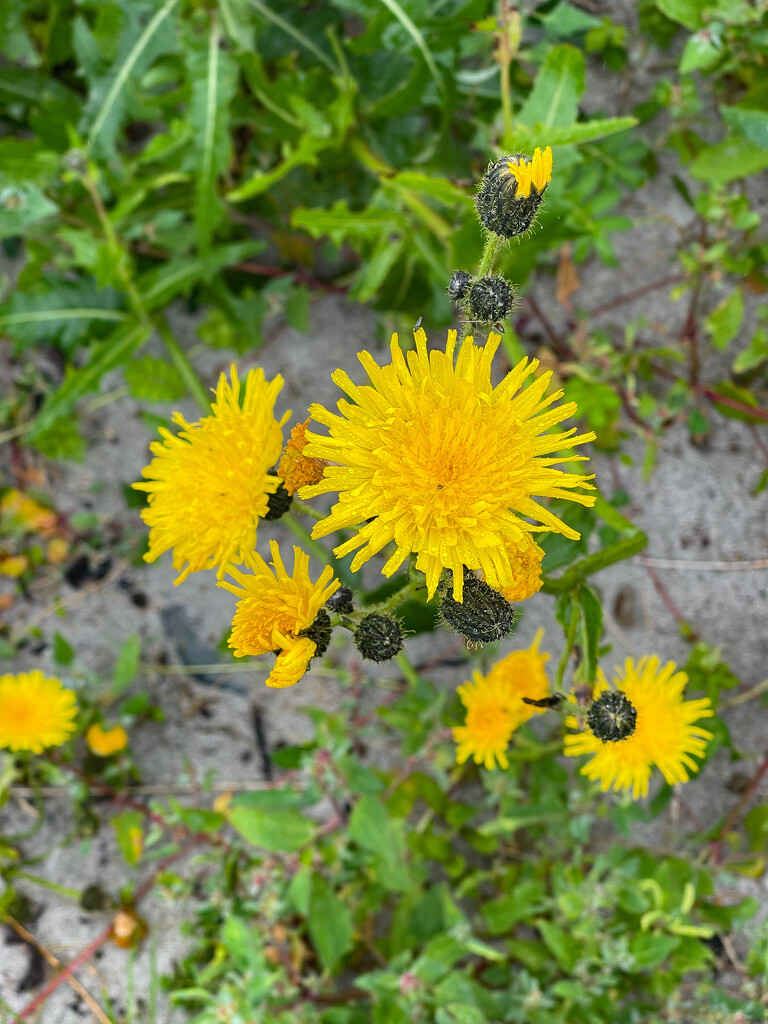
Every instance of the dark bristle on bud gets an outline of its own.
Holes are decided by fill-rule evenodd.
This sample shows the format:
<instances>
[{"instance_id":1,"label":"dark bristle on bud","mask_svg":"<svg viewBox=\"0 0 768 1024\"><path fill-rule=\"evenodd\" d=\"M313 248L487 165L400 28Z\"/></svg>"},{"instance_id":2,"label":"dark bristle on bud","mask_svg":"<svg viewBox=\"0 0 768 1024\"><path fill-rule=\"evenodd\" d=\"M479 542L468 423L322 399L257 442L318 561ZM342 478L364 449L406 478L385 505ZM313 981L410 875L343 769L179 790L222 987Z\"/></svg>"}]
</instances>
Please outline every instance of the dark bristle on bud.
<instances>
[{"instance_id":1,"label":"dark bristle on bud","mask_svg":"<svg viewBox=\"0 0 768 1024\"><path fill-rule=\"evenodd\" d=\"M320 609L312 625L301 631L300 636L306 637L315 642L316 648L313 657L321 657L326 651L329 645L332 633L332 627L330 618L328 614L324 609Z\"/></svg>"},{"instance_id":2,"label":"dark bristle on bud","mask_svg":"<svg viewBox=\"0 0 768 1024\"><path fill-rule=\"evenodd\" d=\"M512 238L522 234L531 227L541 202L545 188L540 192L533 186L528 197L517 197L517 181L509 169L509 163L521 163L526 159L521 154L504 156L490 166L482 180L475 198L475 203L480 221L490 231L505 238Z\"/></svg>"},{"instance_id":3,"label":"dark bristle on bud","mask_svg":"<svg viewBox=\"0 0 768 1024\"><path fill-rule=\"evenodd\" d=\"M403 636L402 629L398 621L387 615L379 613L371 613L362 619L359 626L354 635L354 642L359 652L365 659L377 662L383 662L391 659L403 649Z\"/></svg>"},{"instance_id":4,"label":"dark bristle on bud","mask_svg":"<svg viewBox=\"0 0 768 1024\"><path fill-rule=\"evenodd\" d=\"M352 613L354 609L353 596L353 591L347 587L341 586L326 602L326 607L337 614L348 614Z\"/></svg>"},{"instance_id":5,"label":"dark bristle on bud","mask_svg":"<svg viewBox=\"0 0 768 1024\"><path fill-rule=\"evenodd\" d=\"M275 492L268 495L268 510L264 517L265 520L270 521L279 519L290 509L293 499L281 482Z\"/></svg>"},{"instance_id":6,"label":"dark bristle on bud","mask_svg":"<svg viewBox=\"0 0 768 1024\"><path fill-rule=\"evenodd\" d=\"M637 711L625 694L619 691L604 691L592 704L587 715L587 725L596 737L605 742L617 742L629 737L635 732L637 719Z\"/></svg>"},{"instance_id":7,"label":"dark bristle on bud","mask_svg":"<svg viewBox=\"0 0 768 1024\"><path fill-rule=\"evenodd\" d=\"M479 279L472 284L464 305L464 309L469 320L482 324L492 324L503 320L513 308L515 302L513 289L506 279L498 275L489 275Z\"/></svg>"},{"instance_id":8,"label":"dark bristle on bud","mask_svg":"<svg viewBox=\"0 0 768 1024\"><path fill-rule=\"evenodd\" d=\"M472 276L469 272L461 270L455 270L452 275L446 290L450 298L454 301L461 301L466 295L472 282Z\"/></svg>"},{"instance_id":9,"label":"dark bristle on bud","mask_svg":"<svg viewBox=\"0 0 768 1024\"><path fill-rule=\"evenodd\" d=\"M464 578L463 603L456 602L450 592L444 596L440 607L444 624L449 628L461 634L473 644L485 644L500 640L512 633L516 622L517 614L514 608L501 594L486 583L465 570Z\"/></svg>"}]
</instances>

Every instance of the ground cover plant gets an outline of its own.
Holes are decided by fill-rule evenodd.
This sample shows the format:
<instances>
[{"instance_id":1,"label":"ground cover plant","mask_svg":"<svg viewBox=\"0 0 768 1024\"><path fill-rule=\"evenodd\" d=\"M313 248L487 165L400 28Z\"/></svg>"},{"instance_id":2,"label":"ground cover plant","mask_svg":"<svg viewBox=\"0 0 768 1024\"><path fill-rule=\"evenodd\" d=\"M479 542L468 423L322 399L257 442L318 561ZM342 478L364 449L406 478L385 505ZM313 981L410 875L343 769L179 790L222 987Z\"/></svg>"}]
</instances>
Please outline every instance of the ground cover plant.
<instances>
[{"instance_id":1,"label":"ground cover plant","mask_svg":"<svg viewBox=\"0 0 768 1024\"><path fill-rule=\"evenodd\" d=\"M637 832L686 805L680 787L707 787L718 750L737 762L745 754L728 727L730 709L750 701L761 716L766 685L738 679L723 653L695 633L657 581L690 649L676 665L659 645L629 659L609 643L598 573L637 556L647 545L617 481L591 471L593 453L625 466L639 457L648 482L667 433L681 424L700 449L723 418L747 423L757 456L751 498L764 492L768 409L764 181L768 160L768 5L762 0L642 0L619 13L592 3L437 0L341 0L283 5L256 0L16 1L2 5L0 220L7 278L0 311L8 379L0 407L4 481L0 501L0 805L8 813L24 800L36 823L0 834L0 916L42 969L0 996L0 1020L31 1020L71 985L88 1020L125 1021L405 1022L558 1024L765 1020L768 936L740 882L763 875L767 807L756 800L768 760L749 773L726 809L659 850ZM65 617L49 638L28 602L44 582L99 585L117 555L133 567L172 562L180 603L192 575L233 596L218 660L277 701L318 671L342 690L339 708L309 707L313 738L264 752L264 776L237 790L200 779L187 798L142 795L143 766L131 739L163 714L139 636L116 637L111 672L98 674L68 641ZM43 467L88 457L86 415L127 396L139 403L149 451L141 479L123 480L128 530L113 528L94 504L77 518L60 516ZM354 340L361 366L339 360L334 401L289 413L291 381L263 370L258 349L286 322L306 335L306 361L312 362L311 305L330 292L373 307L378 337ZM588 276L620 271L619 240L643 229L631 205L644 188L674 196L686 216L668 227L668 259L656 279L582 309L578 291ZM71 803L66 843L87 846L109 829L126 872L119 893L50 877L30 845L62 791ZM105 917L92 942L62 963L35 935L35 902L48 892ZM183 908L186 950L164 977L132 975L141 951L159 949L148 906L155 899ZM108 943L125 949L129 989L89 991L77 971ZM560 630L520 644L514 630L536 593L550 600ZM682 327L622 312L638 299L661 294L683 305ZM180 307L196 316L197 342L187 346L173 324ZM227 369L204 381L197 368L214 349ZM556 311L536 299L539 283L552 282ZM191 396L199 418L175 410ZM412 654L430 636L431 655Z\"/></svg>"}]
</instances>

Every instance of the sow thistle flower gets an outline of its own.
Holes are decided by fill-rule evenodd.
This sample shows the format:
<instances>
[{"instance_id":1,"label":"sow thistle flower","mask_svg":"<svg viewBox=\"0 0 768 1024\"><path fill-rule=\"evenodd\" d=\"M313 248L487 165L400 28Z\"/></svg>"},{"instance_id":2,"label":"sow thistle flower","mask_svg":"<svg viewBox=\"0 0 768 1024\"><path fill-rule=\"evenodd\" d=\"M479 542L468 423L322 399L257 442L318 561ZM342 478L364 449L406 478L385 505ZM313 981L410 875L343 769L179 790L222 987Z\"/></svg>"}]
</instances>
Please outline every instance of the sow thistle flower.
<instances>
[{"instance_id":1,"label":"sow thistle flower","mask_svg":"<svg viewBox=\"0 0 768 1024\"><path fill-rule=\"evenodd\" d=\"M345 372L337 369L332 379L352 400L338 402L339 416L315 404L310 409L311 418L329 429L330 437L308 431L304 455L330 461L320 482L300 489L303 498L336 491L340 497L328 517L315 525L312 536L320 537L358 525L357 534L334 549L338 557L358 549L351 566L353 572L393 540L397 548L381 571L391 577L411 553L417 554L416 567L425 574L429 599L434 595L444 568L453 572L453 597L462 601L464 568L481 570L488 585L500 591L515 584L515 566L509 545L518 546L530 531L543 528L577 540L580 535L535 500L534 496L567 499L589 507L594 504L589 477L554 468L556 464L586 460L586 456L556 454L594 439L594 433L546 432L577 411L573 402L550 408L562 395L562 390L545 397L552 373L547 371L523 389L523 384L535 373L539 361L523 359L495 389L491 383L491 364L501 336L491 333L485 346L476 346L472 337L465 338L456 359L456 331L450 331L445 352L427 351L426 334L420 329L415 332L416 351L404 356L394 334L391 343L391 363L381 368L367 351L358 356L372 384L356 386Z\"/></svg>"},{"instance_id":2,"label":"sow thistle flower","mask_svg":"<svg viewBox=\"0 0 768 1024\"><path fill-rule=\"evenodd\" d=\"M684 701L681 697L689 677L671 661L662 668L658 657L643 657L637 663L627 658L623 671L615 670L615 690L611 688L604 674L599 669L593 706L599 713L590 716L586 727L575 735L567 735L564 740L565 754L571 756L593 754L592 758L580 771L592 780L601 782L601 789L631 790L634 798L646 796L652 769L656 765L669 785L686 782L700 768L693 758L703 756L712 733L694 724L700 719L713 716L709 698ZM601 701L617 692L624 696L636 715L627 714L626 706L616 700L600 709ZM578 729L576 717L569 717L565 724Z\"/></svg>"},{"instance_id":3,"label":"sow thistle flower","mask_svg":"<svg viewBox=\"0 0 768 1024\"><path fill-rule=\"evenodd\" d=\"M78 710L74 692L64 687L57 677L46 677L39 669L27 673L0 675L0 748L7 748L13 751L28 751L38 754L46 747L59 746L67 740L76 727L74 719Z\"/></svg>"},{"instance_id":4,"label":"sow thistle flower","mask_svg":"<svg viewBox=\"0 0 768 1024\"><path fill-rule=\"evenodd\" d=\"M340 585L330 566L326 566L315 584L309 577L309 556L295 546L293 572L289 575L282 561L277 543L272 540L271 545L273 571L257 552L247 552L245 560L250 576L231 565L226 567L226 572L235 582L220 581L217 585L228 590L240 598L234 618L229 644L236 658L276 652L277 661L265 684L270 687L281 688L295 684L306 671L313 656L323 654L327 648L331 633L330 619L322 607Z\"/></svg>"},{"instance_id":5,"label":"sow thistle flower","mask_svg":"<svg viewBox=\"0 0 768 1024\"><path fill-rule=\"evenodd\" d=\"M267 383L263 369L250 370L242 387L233 364L231 368L231 383L221 374L210 414L191 424L178 412L172 420L183 429L176 436L161 427L162 441L150 444L153 460L142 472L147 481L133 484L133 488L148 492L148 506L141 515L150 528L149 549L144 559L150 563L166 551L173 550L173 567L181 573L175 582L180 583L192 572L216 567L220 578L228 562L242 563L255 545L258 521L269 513L269 497L277 491L281 481L268 471L278 460L283 444L282 427L291 414L287 412L279 421L274 418L274 404L284 382L279 375Z\"/></svg>"},{"instance_id":6,"label":"sow thistle flower","mask_svg":"<svg viewBox=\"0 0 768 1024\"><path fill-rule=\"evenodd\" d=\"M544 710L524 702L524 697L534 700L541 700L549 695L549 683L544 666L549 659L548 654L539 651L544 629L539 628L530 647L526 650L514 651L493 666L487 677L476 671L473 675L473 682L464 684L458 688L458 693L467 711L465 725L453 728L453 735L457 745L457 761L460 765L470 758L491 770L497 761L502 768L508 768L506 750L513 732L532 717Z\"/></svg>"},{"instance_id":7,"label":"sow thistle flower","mask_svg":"<svg viewBox=\"0 0 768 1024\"><path fill-rule=\"evenodd\" d=\"M551 179L553 162L551 149L548 145L544 151L537 147L532 158L520 154L504 156L491 164L481 182L475 201L479 219L488 230L504 238L511 238L523 234L533 223L547 186Z\"/></svg>"}]
</instances>

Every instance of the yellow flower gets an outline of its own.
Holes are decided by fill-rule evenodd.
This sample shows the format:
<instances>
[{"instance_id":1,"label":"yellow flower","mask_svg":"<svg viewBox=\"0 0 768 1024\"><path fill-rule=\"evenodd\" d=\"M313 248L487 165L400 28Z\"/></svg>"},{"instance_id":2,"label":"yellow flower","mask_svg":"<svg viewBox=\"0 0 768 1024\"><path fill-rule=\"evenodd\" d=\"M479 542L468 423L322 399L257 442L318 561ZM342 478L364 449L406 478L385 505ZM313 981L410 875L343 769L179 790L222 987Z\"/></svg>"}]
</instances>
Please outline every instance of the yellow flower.
<instances>
[{"instance_id":1,"label":"yellow flower","mask_svg":"<svg viewBox=\"0 0 768 1024\"><path fill-rule=\"evenodd\" d=\"M277 661L266 682L267 686L279 688L290 686L297 682L305 672L321 641L318 632L316 640L305 634L314 626L324 604L340 585L333 577L333 570L327 565L315 584L309 579L309 556L295 546L293 574L287 572L281 559L277 543L272 540L271 545L273 572L257 552L246 553L246 563L252 574L247 575L230 565L225 570L235 583L220 581L218 585L228 590L240 598L234 618L229 644L236 657L277 652ZM328 622L326 637L330 638L330 626Z\"/></svg>"},{"instance_id":2,"label":"yellow flower","mask_svg":"<svg viewBox=\"0 0 768 1024\"><path fill-rule=\"evenodd\" d=\"M515 544L508 543L508 553L513 576L513 583L509 586L502 589L502 595L508 602L517 602L525 600L537 592L541 587L541 563L545 553L535 542L530 534L524 534L519 543Z\"/></svg>"},{"instance_id":3,"label":"yellow flower","mask_svg":"<svg viewBox=\"0 0 768 1024\"><path fill-rule=\"evenodd\" d=\"M150 528L149 549L144 560L151 562L168 550L173 549L173 567L181 573L175 582L182 582L191 572L217 567L219 579L227 562L242 563L255 544L258 521L267 513L269 495L276 491L280 480L268 472L278 459L282 446L282 426L291 413L287 412L279 422L274 417L274 404L283 382L279 375L267 383L262 369L249 371L242 389L235 367L231 366L231 385L222 373L216 391L211 414L190 425L179 412L172 418L182 429L179 436L161 428L162 442L153 442L149 448L155 457L142 474L149 482L134 483L133 488L148 492L148 506L141 515Z\"/></svg>"},{"instance_id":4,"label":"yellow flower","mask_svg":"<svg viewBox=\"0 0 768 1024\"><path fill-rule=\"evenodd\" d=\"M397 548L381 571L391 577L411 552L417 553L416 567L425 573L429 599L435 594L443 568L453 571L453 598L462 601L464 568L481 569L488 584L499 590L514 584L514 569L507 547L535 528L525 517L576 540L580 535L533 499L533 495L569 499L591 507L595 498L580 492L590 478L553 468L556 463L583 461L585 456L552 457L557 453L595 438L593 433L574 436L575 430L550 434L544 432L576 412L575 402L548 408L563 395L561 391L544 398L552 373L544 373L522 391L522 385L535 371L539 362L523 359L495 389L491 383L491 362L501 338L493 333L483 348L467 337L455 359L456 331L450 332L445 352L428 352L424 330L415 333L416 351L403 356L395 334L391 343L392 364L380 368L367 351L358 355L373 385L356 386L341 369L332 378L353 401L339 401L340 416L314 404L309 411L314 420L330 428L330 437L310 432L304 454L332 461L319 484L302 488L302 498L338 490L339 498L328 517L314 526L314 538L359 525L357 534L334 550L340 557L360 547L351 565L353 572L393 540Z\"/></svg>"},{"instance_id":5,"label":"yellow flower","mask_svg":"<svg viewBox=\"0 0 768 1024\"><path fill-rule=\"evenodd\" d=\"M699 766L691 756L703 757L711 733L693 724L701 718L713 716L709 698L683 701L681 696L689 677L671 661L661 668L659 657L643 657L635 664L631 658L626 660L623 672L615 670L615 687L625 695L637 713L635 731L626 738L615 742L601 740L587 728L574 735L566 735L564 740L565 752L568 756L595 755L580 771L590 779L600 781L602 790L631 790L634 798L647 795L652 767L657 766L669 785L686 782ZM599 671L594 693L595 698L610 688L603 672ZM578 728L578 721L573 716L565 721L571 728Z\"/></svg>"},{"instance_id":6,"label":"yellow flower","mask_svg":"<svg viewBox=\"0 0 768 1024\"><path fill-rule=\"evenodd\" d=\"M516 194L518 198L526 198L530 196L532 186L539 194L551 180L553 162L551 149L548 145L543 153L539 147L535 148L534 156L530 160L524 157L517 158L508 162L509 171L515 178L517 185L517 190Z\"/></svg>"},{"instance_id":7,"label":"yellow flower","mask_svg":"<svg viewBox=\"0 0 768 1024\"><path fill-rule=\"evenodd\" d=\"M128 741L127 732L120 726L116 726L106 731L101 724L95 723L87 730L85 738L89 748L95 754L101 757L107 757L126 748Z\"/></svg>"},{"instance_id":8,"label":"yellow flower","mask_svg":"<svg viewBox=\"0 0 768 1024\"><path fill-rule=\"evenodd\" d=\"M288 442L278 465L277 474L282 481L288 494L292 495L303 486L318 483L323 475L325 464L322 460L306 457L303 453L307 443L306 435L306 429L310 421L308 418L304 423L297 423L291 431L291 438Z\"/></svg>"},{"instance_id":9,"label":"yellow flower","mask_svg":"<svg viewBox=\"0 0 768 1024\"><path fill-rule=\"evenodd\" d=\"M0 748L4 747L14 751L28 751L39 753L46 747L62 745L76 728L74 720L77 712L75 695L72 690L64 688L60 680L54 677L45 677L41 671L35 670L28 673L0 675Z\"/></svg>"},{"instance_id":10,"label":"yellow flower","mask_svg":"<svg viewBox=\"0 0 768 1024\"><path fill-rule=\"evenodd\" d=\"M464 763L470 756L490 770L494 765L494 758L504 768L509 767L505 752L512 734L518 727L543 710L523 702L522 697L539 700L549 695L549 684L544 667L550 656L538 650L544 631L539 628L530 647L526 650L514 651L493 666L487 677L475 671L472 683L465 683L457 690L467 711L466 725L452 729L454 738L459 745L457 752L457 763Z\"/></svg>"}]
</instances>

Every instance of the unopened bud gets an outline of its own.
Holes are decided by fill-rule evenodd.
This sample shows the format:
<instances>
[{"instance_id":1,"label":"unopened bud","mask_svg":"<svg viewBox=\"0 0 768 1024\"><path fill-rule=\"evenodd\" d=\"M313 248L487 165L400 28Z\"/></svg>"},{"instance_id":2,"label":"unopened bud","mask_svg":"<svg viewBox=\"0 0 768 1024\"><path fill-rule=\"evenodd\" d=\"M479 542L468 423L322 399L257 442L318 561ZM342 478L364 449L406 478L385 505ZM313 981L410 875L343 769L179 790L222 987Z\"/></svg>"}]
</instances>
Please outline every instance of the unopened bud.
<instances>
[{"instance_id":1,"label":"unopened bud","mask_svg":"<svg viewBox=\"0 0 768 1024\"><path fill-rule=\"evenodd\" d=\"M538 147L531 159L521 154L504 156L490 165L480 185L475 201L480 220L488 230L505 238L517 237L528 230L533 223L547 185L551 179L552 163L552 150L548 146L543 152Z\"/></svg>"},{"instance_id":2,"label":"unopened bud","mask_svg":"<svg viewBox=\"0 0 768 1024\"><path fill-rule=\"evenodd\" d=\"M300 636L305 637L311 640L317 645L313 657L321 657L326 651L329 645L332 633L332 627L330 618L328 614L324 609L320 609L313 623L299 633Z\"/></svg>"},{"instance_id":3,"label":"unopened bud","mask_svg":"<svg viewBox=\"0 0 768 1024\"><path fill-rule=\"evenodd\" d=\"M450 298L454 301L459 301L465 298L472 282L472 275L466 271L462 270L455 270L452 275L446 290Z\"/></svg>"},{"instance_id":4,"label":"unopened bud","mask_svg":"<svg viewBox=\"0 0 768 1024\"><path fill-rule=\"evenodd\" d=\"M587 716L587 725L596 737L605 742L617 742L629 737L635 732L637 719L637 710L622 691L609 690L604 692L592 703Z\"/></svg>"},{"instance_id":5,"label":"unopened bud","mask_svg":"<svg viewBox=\"0 0 768 1024\"><path fill-rule=\"evenodd\" d=\"M449 628L461 634L473 644L485 644L500 640L512 633L518 615L513 607L502 595L499 591L495 590L482 580L465 570L463 589L463 603L457 602L450 593L446 593L440 607L444 624Z\"/></svg>"},{"instance_id":6,"label":"unopened bud","mask_svg":"<svg viewBox=\"0 0 768 1024\"><path fill-rule=\"evenodd\" d=\"M354 635L354 641L359 652L365 659L377 662L389 661L403 649L403 633L399 621L387 615L379 613L371 613L362 619L359 626Z\"/></svg>"},{"instance_id":7,"label":"unopened bud","mask_svg":"<svg viewBox=\"0 0 768 1024\"><path fill-rule=\"evenodd\" d=\"M335 592L326 602L326 607L337 614L350 614L354 611L353 592L349 587L341 586Z\"/></svg>"},{"instance_id":8,"label":"unopened bud","mask_svg":"<svg viewBox=\"0 0 768 1024\"><path fill-rule=\"evenodd\" d=\"M479 279L472 284L463 306L465 312L469 321L481 324L493 324L504 320L514 306L515 300L512 288L505 278L499 275L489 275Z\"/></svg>"},{"instance_id":9,"label":"unopened bud","mask_svg":"<svg viewBox=\"0 0 768 1024\"><path fill-rule=\"evenodd\" d=\"M290 509L293 499L286 489L282 482L280 482L276 491L268 495L268 510L264 517L265 520L270 521L279 519Z\"/></svg>"}]
</instances>

